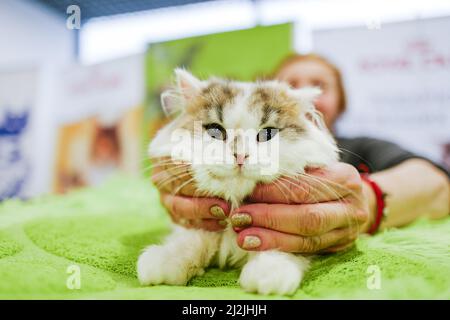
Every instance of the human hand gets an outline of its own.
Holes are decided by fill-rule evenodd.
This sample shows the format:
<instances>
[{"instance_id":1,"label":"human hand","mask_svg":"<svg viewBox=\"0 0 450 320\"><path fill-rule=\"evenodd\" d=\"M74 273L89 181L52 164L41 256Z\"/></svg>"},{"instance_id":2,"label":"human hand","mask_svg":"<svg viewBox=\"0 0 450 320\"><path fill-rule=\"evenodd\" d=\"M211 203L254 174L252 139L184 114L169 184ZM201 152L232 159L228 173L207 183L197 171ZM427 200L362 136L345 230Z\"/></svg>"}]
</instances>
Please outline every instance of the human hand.
<instances>
[{"instance_id":1,"label":"human hand","mask_svg":"<svg viewBox=\"0 0 450 320\"><path fill-rule=\"evenodd\" d=\"M191 173L190 164L175 163L168 158L155 159L153 166L152 181L160 191L161 202L168 211L172 220L176 223L188 228L199 228L211 231L216 231L223 230L227 224L224 219L229 215L230 210L230 206L225 200L217 198L204 197L196 190Z\"/></svg>"},{"instance_id":2,"label":"human hand","mask_svg":"<svg viewBox=\"0 0 450 320\"><path fill-rule=\"evenodd\" d=\"M242 206L230 214L232 224L238 232L237 242L240 247L246 250L258 250L278 249L282 251L303 253L334 252L345 249L353 244L359 233L364 232L369 228L375 204L373 192L361 179L356 169L350 165L343 163L338 163L327 168L311 169L297 178L287 178L283 177L271 184L259 185L248 200L252 203Z\"/></svg>"}]
</instances>

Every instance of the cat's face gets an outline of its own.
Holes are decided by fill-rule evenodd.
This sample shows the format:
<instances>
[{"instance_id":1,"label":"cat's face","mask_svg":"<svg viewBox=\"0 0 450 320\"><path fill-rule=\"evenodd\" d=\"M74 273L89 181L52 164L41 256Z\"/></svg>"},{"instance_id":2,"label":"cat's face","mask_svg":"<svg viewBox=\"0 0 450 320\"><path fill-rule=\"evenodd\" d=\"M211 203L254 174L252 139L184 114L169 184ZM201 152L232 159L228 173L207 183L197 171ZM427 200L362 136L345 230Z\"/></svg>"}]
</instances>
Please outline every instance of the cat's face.
<instances>
[{"instance_id":1,"label":"cat's face","mask_svg":"<svg viewBox=\"0 0 450 320\"><path fill-rule=\"evenodd\" d=\"M214 78L206 81L200 81L184 70L177 70L178 98L176 105L182 112L171 129L155 138L156 142L149 148L152 155L161 155L170 151L172 156L190 163L198 186L209 193L231 199L245 197L258 182L270 182L282 175L288 176L303 172L305 166L322 166L336 160L337 154L335 144L326 129L319 124L320 120L311 102L319 92L313 88L295 90L280 82L270 81L251 83L228 81ZM167 141L170 132L172 142ZM236 198L233 193L240 193ZM178 152L182 148L185 152Z\"/></svg>"}]
</instances>

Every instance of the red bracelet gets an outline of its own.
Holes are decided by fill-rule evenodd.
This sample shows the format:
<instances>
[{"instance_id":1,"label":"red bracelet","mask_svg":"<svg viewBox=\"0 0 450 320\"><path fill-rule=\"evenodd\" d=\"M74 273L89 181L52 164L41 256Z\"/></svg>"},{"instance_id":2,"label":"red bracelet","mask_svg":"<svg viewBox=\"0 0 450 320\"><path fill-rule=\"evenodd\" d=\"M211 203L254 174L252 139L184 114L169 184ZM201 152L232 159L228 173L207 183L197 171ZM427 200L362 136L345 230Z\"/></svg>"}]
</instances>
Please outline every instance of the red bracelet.
<instances>
[{"instance_id":1,"label":"red bracelet","mask_svg":"<svg viewBox=\"0 0 450 320\"><path fill-rule=\"evenodd\" d=\"M367 173L362 173L361 176L362 180L366 181L371 187L375 194L376 200L376 215L374 223L371 226L367 232L367 233L372 234L376 233L377 229L378 230L381 223L382 219L387 213L386 203L385 199L386 195L381 189L377 183L371 179Z\"/></svg>"}]
</instances>

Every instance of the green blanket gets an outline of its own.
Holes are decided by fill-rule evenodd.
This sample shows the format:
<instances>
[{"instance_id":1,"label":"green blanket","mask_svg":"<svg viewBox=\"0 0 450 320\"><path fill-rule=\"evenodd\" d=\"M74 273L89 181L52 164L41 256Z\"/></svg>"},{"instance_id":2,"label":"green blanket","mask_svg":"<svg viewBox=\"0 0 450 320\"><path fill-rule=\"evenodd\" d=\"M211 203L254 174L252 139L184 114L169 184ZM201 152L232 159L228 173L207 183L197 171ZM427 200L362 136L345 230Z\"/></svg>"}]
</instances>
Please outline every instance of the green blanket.
<instances>
[{"instance_id":1,"label":"green blanket","mask_svg":"<svg viewBox=\"0 0 450 320\"><path fill-rule=\"evenodd\" d=\"M238 270L227 270L209 269L203 276L192 279L187 287L163 286L141 287L136 278L135 264L140 250L148 244L160 242L167 233L169 219L159 203L158 193L147 181L116 177L100 188L82 190L63 196L46 196L27 202L12 200L0 204L0 299L255 299L268 297L245 293L238 286ZM354 248L345 252L319 257L315 259L300 288L292 298L298 299L373 298L402 299L417 298L450 299L450 218L438 221L420 221L406 228L387 231L372 237L361 237ZM379 290L374 279L379 275ZM270 298L285 299L288 297L270 296Z\"/></svg>"}]
</instances>

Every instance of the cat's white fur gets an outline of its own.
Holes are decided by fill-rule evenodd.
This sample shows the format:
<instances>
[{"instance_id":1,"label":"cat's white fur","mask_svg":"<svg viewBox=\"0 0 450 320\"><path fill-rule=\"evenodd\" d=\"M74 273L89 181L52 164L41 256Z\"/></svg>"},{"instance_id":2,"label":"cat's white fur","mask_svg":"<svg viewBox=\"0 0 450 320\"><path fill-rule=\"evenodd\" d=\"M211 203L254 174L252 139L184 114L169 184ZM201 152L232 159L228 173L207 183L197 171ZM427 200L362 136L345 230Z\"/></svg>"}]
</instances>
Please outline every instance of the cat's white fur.
<instances>
[{"instance_id":1,"label":"cat's white fur","mask_svg":"<svg viewBox=\"0 0 450 320\"><path fill-rule=\"evenodd\" d=\"M242 250L236 243L236 235L230 226L220 233L174 226L172 234L160 245L150 245L139 257L137 265L138 278L141 284L146 285L168 284L173 285L186 285L191 278L204 272L205 268L211 265L238 267L243 266L239 281L242 288L247 291L263 294L293 294L300 284L304 274L309 265L309 260L303 256L274 250L259 252L250 252ZM337 160L337 149L333 140L327 130L321 124L312 102L319 92L313 88L294 90L281 83L274 81L266 81L265 86L281 87L292 96L296 98L306 127L305 134L297 141L285 141L279 138L279 170L274 174L261 176L258 164L249 167L244 174L235 175L229 165L191 165L198 191L229 200L233 208L238 207L244 198L252 192L258 182L268 183L283 175L293 175L303 172L306 166L325 166ZM258 129L261 114L249 111L248 101L256 84L252 83L233 82L234 86L240 88L242 93L234 99L232 104L223 109L224 128L243 129ZM170 156L174 146L171 142L171 135L178 126L184 110L180 110L182 114L170 124L159 131L149 147L149 154L153 157ZM178 90L182 97L177 106L183 107L184 103L209 83L199 80L185 70L176 70ZM192 139L206 139L204 135ZM224 143L221 141L213 141L209 143ZM224 152L233 152L228 147ZM211 171L217 178L212 178ZM186 161L193 159L179 159Z\"/></svg>"}]
</instances>

